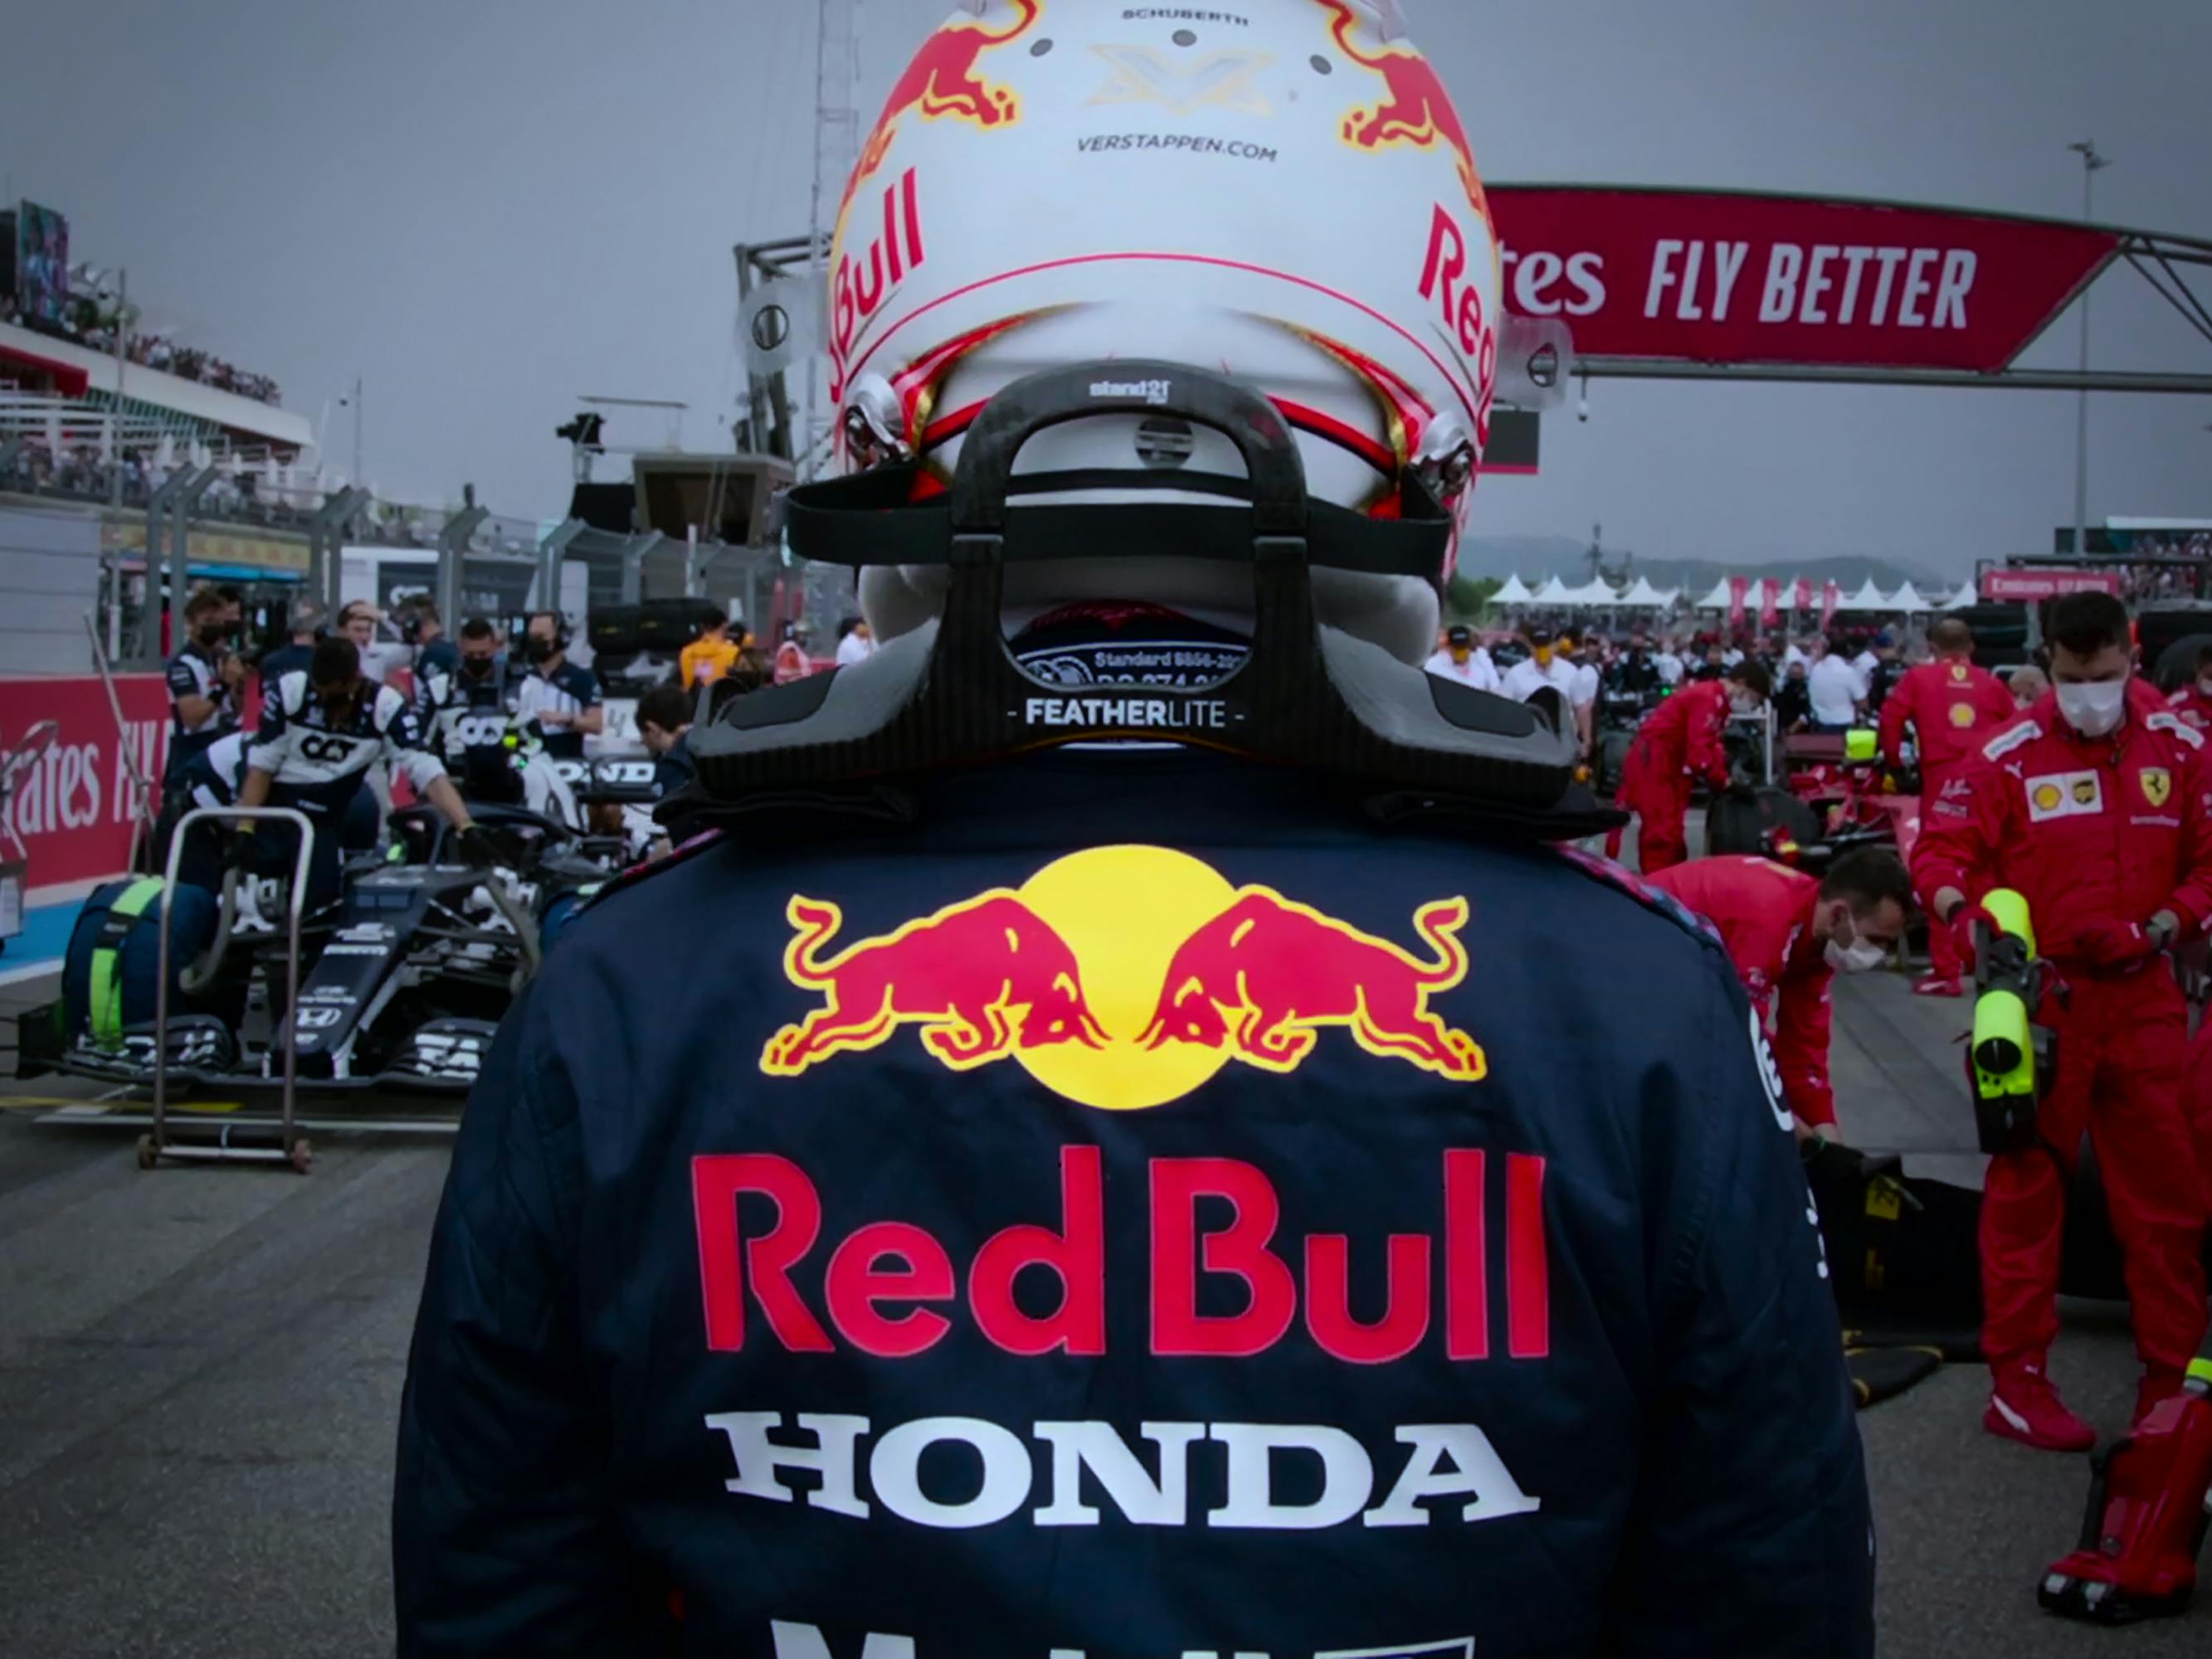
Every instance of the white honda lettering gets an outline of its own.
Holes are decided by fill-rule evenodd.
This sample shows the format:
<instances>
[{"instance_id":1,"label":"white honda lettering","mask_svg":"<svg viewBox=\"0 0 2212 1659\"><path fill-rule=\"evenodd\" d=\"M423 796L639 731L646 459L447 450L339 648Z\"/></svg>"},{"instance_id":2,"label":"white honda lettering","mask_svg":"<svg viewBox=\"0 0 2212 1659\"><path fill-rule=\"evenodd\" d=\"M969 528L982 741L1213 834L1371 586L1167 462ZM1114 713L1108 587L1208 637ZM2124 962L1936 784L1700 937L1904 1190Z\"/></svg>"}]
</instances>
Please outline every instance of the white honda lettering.
<instances>
[{"instance_id":1,"label":"white honda lettering","mask_svg":"<svg viewBox=\"0 0 2212 1659\"><path fill-rule=\"evenodd\" d=\"M941 1417L916 1419L890 1430L878 1443L870 1461L870 1477L877 1498L891 1513L920 1524L951 1530L982 1527L1006 1519L1028 1498L1032 1474L1029 1455L1018 1438L1002 1426L974 1418ZM929 1498L921 1490L919 1462L924 1451L939 1443L957 1443L972 1447L981 1461L982 1478L975 1496L961 1503L943 1503Z\"/></svg>"},{"instance_id":2,"label":"white honda lettering","mask_svg":"<svg viewBox=\"0 0 2212 1659\"><path fill-rule=\"evenodd\" d=\"M770 1626L775 1659L852 1659L852 1656L836 1656L818 1626L774 1620ZM858 1659L915 1659L915 1647L911 1637L866 1633L858 1654Z\"/></svg>"},{"instance_id":3,"label":"white honda lettering","mask_svg":"<svg viewBox=\"0 0 2212 1659\"><path fill-rule=\"evenodd\" d=\"M1160 1474L1157 1481L1147 1473L1140 1459L1109 1424L1097 1422L1036 1422L1033 1435L1052 1447L1052 1502L1035 1515L1040 1526L1096 1526L1101 1511L1082 1501L1082 1479L1086 1469L1127 1521L1139 1525L1182 1526L1186 1522L1188 1448L1205 1436L1205 1425L1196 1423L1143 1423L1139 1432L1158 1449Z\"/></svg>"},{"instance_id":4,"label":"white honda lettering","mask_svg":"<svg viewBox=\"0 0 2212 1659\"><path fill-rule=\"evenodd\" d=\"M1227 1501L1207 1514L1208 1526L1226 1528L1320 1529L1340 1524L1362 1510L1372 1492L1372 1462L1364 1449L1349 1434L1331 1426L1215 1424L1211 1437L1228 1448ZM1277 1454L1304 1454L1319 1458L1322 1474L1322 1493L1307 1504L1286 1504L1275 1502L1273 1480Z\"/></svg>"},{"instance_id":5,"label":"white honda lettering","mask_svg":"<svg viewBox=\"0 0 2212 1659\"><path fill-rule=\"evenodd\" d=\"M1414 1449L1407 1465L1383 1503L1362 1516L1368 1527L1427 1526L1430 1514L1419 1505L1422 1498L1465 1495L1474 1498L1461 1509L1461 1519L1472 1523L1538 1511L1541 1503L1522 1490L1485 1434L1473 1425L1408 1425L1396 1430L1396 1441Z\"/></svg>"},{"instance_id":6,"label":"white honda lettering","mask_svg":"<svg viewBox=\"0 0 2212 1659\"><path fill-rule=\"evenodd\" d=\"M722 1413L706 1417L707 1426L726 1435L738 1470L736 1479L724 1482L728 1492L788 1503L795 1494L776 1478L780 1468L807 1470L822 1475L821 1489L805 1494L810 1505L860 1518L867 1517L870 1506L858 1498L854 1485L855 1442L870 1430L869 1419L861 1417L801 1413L795 1419L798 1430L817 1437L814 1448L787 1446L769 1441L768 1431L781 1425L782 1413Z\"/></svg>"}]
</instances>

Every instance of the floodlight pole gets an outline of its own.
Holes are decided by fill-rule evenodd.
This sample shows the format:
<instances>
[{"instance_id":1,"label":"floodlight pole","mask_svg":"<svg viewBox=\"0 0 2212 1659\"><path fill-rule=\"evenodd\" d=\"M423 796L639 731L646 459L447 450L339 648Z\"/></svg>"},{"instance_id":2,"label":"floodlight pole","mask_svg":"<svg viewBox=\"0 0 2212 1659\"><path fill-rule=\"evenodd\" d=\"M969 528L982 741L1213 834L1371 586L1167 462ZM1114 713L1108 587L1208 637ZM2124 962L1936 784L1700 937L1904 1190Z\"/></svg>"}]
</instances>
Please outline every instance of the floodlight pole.
<instances>
[{"instance_id":1,"label":"floodlight pole","mask_svg":"<svg viewBox=\"0 0 2212 1659\"><path fill-rule=\"evenodd\" d=\"M2088 392L2085 386L2077 398L2077 447L2073 551L2077 556L2087 554L2086 529L2088 471ZM2112 164L2098 152L2093 138L2069 144L2069 149L2081 155L2083 167L2084 198L2083 222L2094 223L2094 179L2095 173ZM2086 381L2089 367L2090 295L2086 288L2080 297L2080 370Z\"/></svg>"}]
</instances>

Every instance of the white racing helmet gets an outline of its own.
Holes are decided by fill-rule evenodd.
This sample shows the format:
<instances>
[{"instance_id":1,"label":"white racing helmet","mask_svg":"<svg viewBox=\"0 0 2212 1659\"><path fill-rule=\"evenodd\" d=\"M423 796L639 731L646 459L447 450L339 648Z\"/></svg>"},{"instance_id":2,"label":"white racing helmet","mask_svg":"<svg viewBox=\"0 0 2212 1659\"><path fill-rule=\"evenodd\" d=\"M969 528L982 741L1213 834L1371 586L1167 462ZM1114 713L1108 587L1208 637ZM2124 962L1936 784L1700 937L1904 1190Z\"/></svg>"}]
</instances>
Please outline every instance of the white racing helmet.
<instances>
[{"instance_id":1,"label":"white racing helmet","mask_svg":"<svg viewBox=\"0 0 2212 1659\"><path fill-rule=\"evenodd\" d=\"M864 143L830 250L828 326L841 471L913 462L915 491L944 489L979 411L1010 383L1064 365L1115 359L1183 364L1224 374L1269 399L1297 435L1310 497L1378 519L1396 518L1409 479L1463 526L1488 429L1501 325L1498 242L1466 132L1434 69L1412 45L1389 0L1242 0L1232 9L1127 6L1118 0L967 0L915 55ZM1025 444L1015 476L1054 474L1050 501L1125 499L1112 474L1137 475L1152 501L1182 474L1200 500L1246 471L1235 445L1220 432L1174 418L1113 413L1050 428ZM1083 598L1146 599L1204 613L1249 613L1249 573L1164 555L1009 568L1007 612ZM1450 550L1430 579L1316 569L1313 591L1322 619L1412 662L1431 650ZM861 605L881 637L896 638L938 612L945 589L942 566L865 568Z\"/></svg>"}]
</instances>

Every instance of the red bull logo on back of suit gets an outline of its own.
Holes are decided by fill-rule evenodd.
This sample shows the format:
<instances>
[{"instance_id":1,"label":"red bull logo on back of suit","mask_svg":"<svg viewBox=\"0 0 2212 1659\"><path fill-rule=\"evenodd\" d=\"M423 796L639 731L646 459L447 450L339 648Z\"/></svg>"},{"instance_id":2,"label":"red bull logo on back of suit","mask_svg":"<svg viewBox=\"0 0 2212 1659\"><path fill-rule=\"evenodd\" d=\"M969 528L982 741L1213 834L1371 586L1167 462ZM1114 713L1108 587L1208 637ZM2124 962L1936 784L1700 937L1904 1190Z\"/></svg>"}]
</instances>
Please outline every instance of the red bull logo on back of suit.
<instances>
[{"instance_id":1,"label":"red bull logo on back of suit","mask_svg":"<svg viewBox=\"0 0 2212 1659\"><path fill-rule=\"evenodd\" d=\"M833 951L844 916L836 903L801 896L790 900L785 976L822 1002L768 1041L759 1066L768 1076L796 1077L838 1055L880 1048L910 1026L923 1054L956 1071L1011 1059L1057 1094L1103 1109L1141 1109L1186 1097L1233 1060L1274 1074L1295 1072L1334 1030L1344 1032L1360 1050L1456 1082L1478 1082L1488 1073L1483 1048L1432 1008L1431 999L1463 983L1470 964L1461 935L1470 917L1463 896L1421 904L1410 920L1422 954L1261 885L1235 888L1203 861L1164 848L1124 846L1091 849L1056 860L1018 888L998 888Z\"/></svg>"}]
</instances>

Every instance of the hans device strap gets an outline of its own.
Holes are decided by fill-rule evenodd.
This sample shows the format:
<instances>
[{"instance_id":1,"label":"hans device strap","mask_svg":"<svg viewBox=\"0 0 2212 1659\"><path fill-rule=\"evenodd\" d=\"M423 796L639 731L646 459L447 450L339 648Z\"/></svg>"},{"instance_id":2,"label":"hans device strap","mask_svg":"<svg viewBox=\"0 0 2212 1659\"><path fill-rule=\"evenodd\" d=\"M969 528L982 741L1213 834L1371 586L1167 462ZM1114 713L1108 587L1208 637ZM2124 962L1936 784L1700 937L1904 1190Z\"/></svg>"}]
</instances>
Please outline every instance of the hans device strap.
<instances>
[{"instance_id":1,"label":"hans device strap","mask_svg":"<svg viewBox=\"0 0 2212 1659\"><path fill-rule=\"evenodd\" d=\"M1452 532L1449 517L1410 472L1401 481L1405 516L1378 520L1308 497L1301 453L1288 425L1267 399L1224 377L1175 363L1122 361L1056 368L1012 384L992 400L969 430L949 493L915 506L911 462L793 490L786 504L791 550L803 556L848 565L943 565L951 571L944 615L857 664L738 699L690 738L702 793L717 806L768 805L765 798L994 760L1071 741L1164 738L1332 775L1357 787L1399 792L1391 818L1421 816L1420 799L1449 815L1549 838L1587 835L1619 821L1571 778L1577 746L1568 709L1551 691L1524 705L1442 679L1316 620L1311 568L1434 578ZM1254 633L1249 657L1227 678L1206 687L1055 686L1024 672L1008 651L1001 622L1003 570L1008 562L1158 556L1165 547L1176 556L1243 562L1254 571ZM1133 473L1014 475L1018 453L1037 434L1068 422L1113 414L1176 416L1223 433L1243 454L1248 478L1209 480L1177 474L1162 485ZM1120 489L1210 488L1249 498L1222 507L1163 503L1009 507L1009 494L1109 485Z\"/></svg>"}]
</instances>

